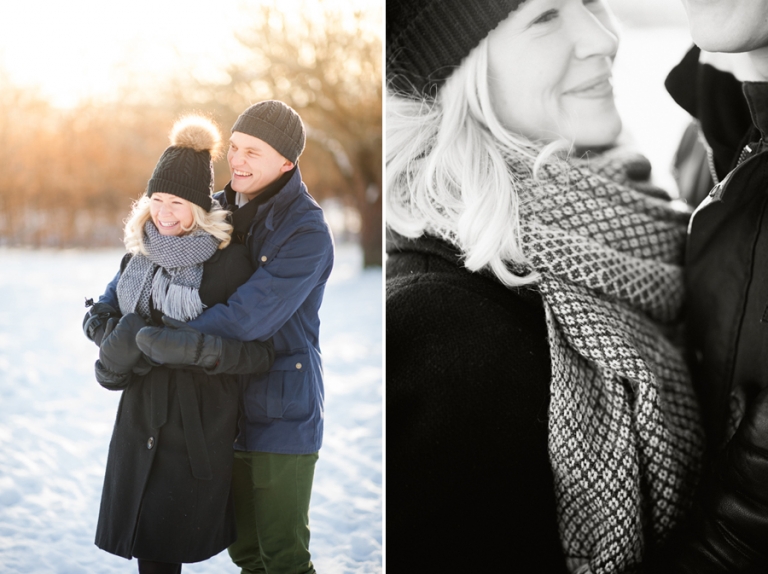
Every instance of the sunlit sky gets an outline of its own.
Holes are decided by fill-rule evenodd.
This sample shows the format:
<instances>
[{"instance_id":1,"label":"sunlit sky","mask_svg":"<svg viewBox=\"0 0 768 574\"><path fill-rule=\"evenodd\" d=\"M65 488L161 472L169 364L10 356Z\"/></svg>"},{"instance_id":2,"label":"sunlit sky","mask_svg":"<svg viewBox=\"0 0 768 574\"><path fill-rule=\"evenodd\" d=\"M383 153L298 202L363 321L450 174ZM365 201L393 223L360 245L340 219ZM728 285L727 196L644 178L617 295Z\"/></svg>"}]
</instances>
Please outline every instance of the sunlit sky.
<instances>
[{"instance_id":1,"label":"sunlit sky","mask_svg":"<svg viewBox=\"0 0 768 574\"><path fill-rule=\"evenodd\" d=\"M4 73L13 84L35 87L55 105L65 107L73 105L83 98L111 97L117 86L130 82L155 83L181 65L192 66L197 74L212 74L238 50L233 31L244 25L248 6L258 4L258 0L134 0L117 2L113 0L1 0L0 5L0 90ZM336 5L349 10L364 8L379 16L375 26L376 32L383 36L383 0L316 0L312 2L283 0L278 4L287 11L306 9L313 4Z\"/></svg>"}]
</instances>

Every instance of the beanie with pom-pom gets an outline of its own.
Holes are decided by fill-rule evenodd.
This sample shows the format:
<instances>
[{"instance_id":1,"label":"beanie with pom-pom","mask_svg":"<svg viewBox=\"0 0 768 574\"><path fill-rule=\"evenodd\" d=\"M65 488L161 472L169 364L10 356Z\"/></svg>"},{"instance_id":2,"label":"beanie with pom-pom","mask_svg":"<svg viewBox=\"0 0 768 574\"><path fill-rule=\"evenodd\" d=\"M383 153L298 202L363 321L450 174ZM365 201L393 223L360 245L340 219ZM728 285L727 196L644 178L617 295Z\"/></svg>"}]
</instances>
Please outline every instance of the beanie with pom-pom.
<instances>
[{"instance_id":1,"label":"beanie with pom-pom","mask_svg":"<svg viewBox=\"0 0 768 574\"><path fill-rule=\"evenodd\" d=\"M211 196L213 192L214 180L212 159L218 155L221 145L221 135L214 123L205 117L192 115L182 118L175 123L170 134L171 145L163 152L148 183L146 194L150 196L157 192L173 194L210 211L212 205Z\"/></svg>"}]
</instances>

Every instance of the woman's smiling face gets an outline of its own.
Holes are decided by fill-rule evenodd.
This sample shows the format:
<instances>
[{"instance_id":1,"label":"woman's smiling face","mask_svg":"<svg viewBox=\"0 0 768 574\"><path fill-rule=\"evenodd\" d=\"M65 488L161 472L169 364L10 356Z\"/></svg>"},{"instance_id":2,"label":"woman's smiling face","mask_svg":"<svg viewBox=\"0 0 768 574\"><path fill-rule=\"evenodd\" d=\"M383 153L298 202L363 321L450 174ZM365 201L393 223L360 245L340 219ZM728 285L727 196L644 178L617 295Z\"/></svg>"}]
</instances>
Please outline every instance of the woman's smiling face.
<instances>
[{"instance_id":1,"label":"woman's smiling face","mask_svg":"<svg viewBox=\"0 0 768 574\"><path fill-rule=\"evenodd\" d=\"M611 77L611 71L618 44L618 38L611 15L602 0L528 0L488 35L488 81L493 109L501 122L507 129L543 143L565 138L579 147L595 147L613 144L621 130L621 121L615 105Z\"/></svg>"},{"instance_id":2,"label":"woman's smiling face","mask_svg":"<svg viewBox=\"0 0 768 574\"><path fill-rule=\"evenodd\" d=\"M151 218L161 235L172 236L177 236L185 234L191 229L194 221L194 215L192 209L192 205L189 201L172 194L160 192L154 192L150 199L150 212Z\"/></svg>"}]
</instances>

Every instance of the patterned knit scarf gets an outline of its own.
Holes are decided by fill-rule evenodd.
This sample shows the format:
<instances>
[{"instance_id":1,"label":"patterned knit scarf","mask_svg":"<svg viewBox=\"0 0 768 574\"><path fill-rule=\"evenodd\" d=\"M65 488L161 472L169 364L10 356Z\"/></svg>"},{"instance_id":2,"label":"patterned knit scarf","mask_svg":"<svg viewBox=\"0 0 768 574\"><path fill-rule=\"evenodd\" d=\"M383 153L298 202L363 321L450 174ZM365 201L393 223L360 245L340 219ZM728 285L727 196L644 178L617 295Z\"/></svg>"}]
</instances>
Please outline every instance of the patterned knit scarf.
<instances>
[{"instance_id":1,"label":"patterned knit scarf","mask_svg":"<svg viewBox=\"0 0 768 574\"><path fill-rule=\"evenodd\" d=\"M560 535L571 571L581 573L623 573L636 571L647 548L662 542L688 509L699 471L704 442L697 407L684 360L670 337L679 323L683 295L682 266L688 214L672 208L655 187L631 182L626 173L648 164L643 158L613 154L594 160L544 165L535 181L527 168L509 163L521 181L522 246L533 268L542 275L537 285L545 304L552 364L549 448L555 479Z\"/></svg>"},{"instance_id":2,"label":"patterned knit scarf","mask_svg":"<svg viewBox=\"0 0 768 574\"><path fill-rule=\"evenodd\" d=\"M136 312L147 321L151 319L150 296L155 309L177 320L188 321L202 313L203 307L199 294L203 271L203 265L216 251L220 242L209 233L199 230L183 236L167 236L161 235L151 220L144 225L144 243L148 256L138 253L131 258L118 281L117 292L120 309L123 314Z\"/></svg>"}]
</instances>

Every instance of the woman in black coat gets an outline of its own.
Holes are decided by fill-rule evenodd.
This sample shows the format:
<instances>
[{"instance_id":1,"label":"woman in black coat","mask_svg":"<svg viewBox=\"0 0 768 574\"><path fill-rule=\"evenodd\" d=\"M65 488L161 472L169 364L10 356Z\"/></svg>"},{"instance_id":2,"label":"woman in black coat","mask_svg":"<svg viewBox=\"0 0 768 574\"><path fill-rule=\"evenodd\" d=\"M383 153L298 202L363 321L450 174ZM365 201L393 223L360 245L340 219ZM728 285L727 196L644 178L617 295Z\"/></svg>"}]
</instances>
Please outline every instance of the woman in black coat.
<instances>
[{"instance_id":1,"label":"woman in black coat","mask_svg":"<svg viewBox=\"0 0 768 574\"><path fill-rule=\"evenodd\" d=\"M621 128L611 85L611 69L619 42L610 12L602 0L452 0L420 3L392 0L387 3L387 359L387 572L526 572L629 573L765 571L762 544L768 499L763 493L768 459L759 449L768 447L768 393L745 419L702 497L694 501L703 463L704 435L690 377L678 345L683 303L682 269L688 212L671 205L666 194L649 183L650 167L644 158L615 147Z\"/></svg>"},{"instance_id":2,"label":"woman in black coat","mask_svg":"<svg viewBox=\"0 0 768 574\"><path fill-rule=\"evenodd\" d=\"M192 117L177 122L171 137L172 144L159 160L144 197L138 201L126 225L125 240L129 253L124 257L117 286L118 308L97 335L100 340L100 357L96 364L96 378L106 389L123 390L110 445L95 543L102 549L125 558L139 558L139 572L181 572L181 563L203 561L224 549L236 539L230 485L241 388L236 374L266 372L274 359L271 342L242 342L203 335L183 324L209 307L226 301L253 272L246 246L230 244L231 227L226 220L226 212L211 200L212 176L211 156L221 139L214 126L204 119ZM152 347L171 344L181 337L197 341L195 357L183 357L185 345L180 345L178 366L151 363ZM103 301L90 318L111 314Z\"/></svg>"}]
</instances>

